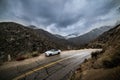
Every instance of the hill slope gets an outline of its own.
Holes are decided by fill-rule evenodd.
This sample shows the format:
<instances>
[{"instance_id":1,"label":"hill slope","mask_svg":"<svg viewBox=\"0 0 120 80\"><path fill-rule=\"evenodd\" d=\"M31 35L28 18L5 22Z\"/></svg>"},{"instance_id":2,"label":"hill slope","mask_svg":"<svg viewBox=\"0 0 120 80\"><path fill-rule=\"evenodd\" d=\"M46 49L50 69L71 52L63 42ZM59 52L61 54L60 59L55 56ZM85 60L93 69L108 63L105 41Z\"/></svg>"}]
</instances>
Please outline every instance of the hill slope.
<instances>
[{"instance_id":1,"label":"hill slope","mask_svg":"<svg viewBox=\"0 0 120 80\"><path fill-rule=\"evenodd\" d=\"M96 47L100 46L104 49L103 50L102 52L95 52L91 54L92 58L88 60L84 60L86 61L81 65L79 69L77 69L77 73L73 76L75 76L73 80L119 80L120 78L119 79L120 73L119 75L120 69L120 62L119 64L120 58L120 25L117 25L117 26L110 30L104 33L91 43L90 42L89 47Z\"/></svg>"},{"instance_id":2,"label":"hill slope","mask_svg":"<svg viewBox=\"0 0 120 80\"><path fill-rule=\"evenodd\" d=\"M102 47L106 48L110 46L117 45L118 45L120 40L120 35L119 37L120 33L120 25L117 25L117 26L113 28L106 32L105 32L97 38L90 43L89 44L88 46L90 47L94 47L97 48Z\"/></svg>"},{"instance_id":3,"label":"hill slope","mask_svg":"<svg viewBox=\"0 0 120 80\"><path fill-rule=\"evenodd\" d=\"M0 55L8 56L6 55L11 54L12 57L15 57L22 54L26 54L27 53L36 51L40 53L52 48L58 48L64 50L62 49L67 49L67 46L72 46L64 39L57 38L57 37L53 35L48 32L41 29L34 29L27 27L24 26L20 24L11 22L3 22L1 23L0 24Z\"/></svg>"},{"instance_id":4,"label":"hill slope","mask_svg":"<svg viewBox=\"0 0 120 80\"><path fill-rule=\"evenodd\" d=\"M88 43L96 38L104 32L110 30L108 29L112 28L112 26L106 26L102 27L94 29L91 31L87 33L77 37L67 39L69 40L69 41L74 43L79 46L80 45L88 44Z\"/></svg>"}]
</instances>

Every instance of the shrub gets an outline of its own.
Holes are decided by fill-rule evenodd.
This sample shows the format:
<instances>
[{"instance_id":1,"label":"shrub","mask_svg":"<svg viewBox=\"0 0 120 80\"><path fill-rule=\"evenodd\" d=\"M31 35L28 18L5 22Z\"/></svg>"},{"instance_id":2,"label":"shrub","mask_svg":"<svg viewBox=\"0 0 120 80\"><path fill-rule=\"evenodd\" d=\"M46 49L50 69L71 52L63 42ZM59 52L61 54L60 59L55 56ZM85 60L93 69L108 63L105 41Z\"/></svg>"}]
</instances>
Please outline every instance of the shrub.
<instances>
[{"instance_id":1,"label":"shrub","mask_svg":"<svg viewBox=\"0 0 120 80\"><path fill-rule=\"evenodd\" d=\"M20 56L16 58L16 61L21 61L26 59L26 57L24 56Z\"/></svg>"},{"instance_id":2,"label":"shrub","mask_svg":"<svg viewBox=\"0 0 120 80\"><path fill-rule=\"evenodd\" d=\"M32 57L36 57L40 55L36 53L37 54L32 54Z\"/></svg>"},{"instance_id":3,"label":"shrub","mask_svg":"<svg viewBox=\"0 0 120 80\"><path fill-rule=\"evenodd\" d=\"M104 50L100 51L92 52L91 55L92 58L97 59L98 56L104 52Z\"/></svg>"},{"instance_id":4,"label":"shrub","mask_svg":"<svg viewBox=\"0 0 120 80\"><path fill-rule=\"evenodd\" d=\"M86 60L85 58L84 60L83 64L84 63L88 62L87 58Z\"/></svg>"},{"instance_id":5,"label":"shrub","mask_svg":"<svg viewBox=\"0 0 120 80\"><path fill-rule=\"evenodd\" d=\"M106 68L112 68L117 66L120 65L120 61L119 63L120 59L120 52L118 51L116 52L112 55L110 56L111 60L103 60L103 66Z\"/></svg>"},{"instance_id":6,"label":"shrub","mask_svg":"<svg viewBox=\"0 0 120 80\"><path fill-rule=\"evenodd\" d=\"M113 68L114 67L113 62L108 60L104 60L103 63L104 68Z\"/></svg>"}]
</instances>

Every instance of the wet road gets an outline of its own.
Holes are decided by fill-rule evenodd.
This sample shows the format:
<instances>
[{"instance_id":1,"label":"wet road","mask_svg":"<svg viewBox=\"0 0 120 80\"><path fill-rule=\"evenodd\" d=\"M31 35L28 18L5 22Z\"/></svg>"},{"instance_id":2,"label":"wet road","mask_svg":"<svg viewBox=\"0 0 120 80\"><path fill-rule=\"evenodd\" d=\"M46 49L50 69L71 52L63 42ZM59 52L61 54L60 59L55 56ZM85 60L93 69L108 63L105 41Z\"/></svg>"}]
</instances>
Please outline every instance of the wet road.
<instances>
[{"instance_id":1,"label":"wet road","mask_svg":"<svg viewBox=\"0 0 120 80\"><path fill-rule=\"evenodd\" d=\"M72 71L73 71L85 60L83 59L90 58L90 56L91 52L99 50L100 49L83 49L81 50L76 50L64 51L59 55L52 56L48 57L44 57L46 56L43 54L38 57L18 62L17 61L15 62L11 62L7 63L2 66L0 66L0 80L64 80L65 75L66 75Z\"/></svg>"}]
</instances>

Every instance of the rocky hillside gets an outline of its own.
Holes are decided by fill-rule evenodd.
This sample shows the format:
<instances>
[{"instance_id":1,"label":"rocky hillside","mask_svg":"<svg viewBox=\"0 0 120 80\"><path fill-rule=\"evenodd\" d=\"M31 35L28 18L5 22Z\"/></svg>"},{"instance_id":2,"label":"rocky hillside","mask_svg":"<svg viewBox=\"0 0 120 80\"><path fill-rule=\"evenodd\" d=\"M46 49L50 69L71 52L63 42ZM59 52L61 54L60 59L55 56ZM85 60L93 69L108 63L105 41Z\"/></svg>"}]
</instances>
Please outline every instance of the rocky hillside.
<instances>
[{"instance_id":1,"label":"rocky hillside","mask_svg":"<svg viewBox=\"0 0 120 80\"><path fill-rule=\"evenodd\" d=\"M69 41L74 43L75 44L79 46L82 45L87 44L91 41L95 39L100 35L106 31L107 31L113 27L114 26L106 26L98 28L92 30L89 32L77 37L67 39L69 40Z\"/></svg>"},{"instance_id":2,"label":"rocky hillside","mask_svg":"<svg viewBox=\"0 0 120 80\"><path fill-rule=\"evenodd\" d=\"M9 22L4 22L0 23L0 57L4 57L8 55L8 54L12 54L11 55L13 58L20 55L33 52L36 51L40 53L41 53L49 49L54 48L58 48L64 50L62 49L67 49L69 45L70 48L71 46L71 44L70 44L64 39L57 38L57 37L49 33L48 32L41 29L35 29L30 27L30 28L17 23Z\"/></svg>"},{"instance_id":3,"label":"rocky hillside","mask_svg":"<svg viewBox=\"0 0 120 80\"><path fill-rule=\"evenodd\" d=\"M93 52L91 55L92 58L87 60L85 60L85 62L79 66L81 67L77 69L75 74L72 78L72 80L120 80L120 73L119 75L120 71L120 61L119 63L120 59L120 25L117 25L117 26L110 30L104 33L91 43L90 42L89 47L102 47L103 49L103 51L99 52Z\"/></svg>"},{"instance_id":4,"label":"rocky hillside","mask_svg":"<svg viewBox=\"0 0 120 80\"><path fill-rule=\"evenodd\" d=\"M97 38L90 43L89 43L88 47L93 47L97 48L102 47L107 48L114 45L114 46L118 45L120 40L120 35L119 37L120 33L120 24L115 27L106 32L105 32Z\"/></svg>"}]
</instances>

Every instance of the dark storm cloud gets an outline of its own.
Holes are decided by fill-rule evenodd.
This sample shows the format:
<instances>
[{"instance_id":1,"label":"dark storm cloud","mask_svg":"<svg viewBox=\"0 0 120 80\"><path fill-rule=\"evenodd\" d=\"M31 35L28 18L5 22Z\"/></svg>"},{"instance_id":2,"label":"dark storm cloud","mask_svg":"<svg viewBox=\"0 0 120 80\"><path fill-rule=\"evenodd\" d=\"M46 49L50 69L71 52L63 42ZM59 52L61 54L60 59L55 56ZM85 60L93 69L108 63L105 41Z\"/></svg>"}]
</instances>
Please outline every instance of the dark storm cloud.
<instances>
[{"instance_id":1,"label":"dark storm cloud","mask_svg":"<svg viewBox=\"0 0 120 80\"><path fill-rule=\"evenodd\" d=\"M115 22L115 20L118 20L120 16L119 15L118 8L120 5L120 0L0 0L0 21L15 21L31 25L35 25L41 28L45 29L50 32L54 33L58 33L64 35L75 32L82 33L96 27L99 27L99 25L105 25L112 22ZM101 23L103 24L99 24L99 22Z\"/></svg>"}]
</instances>

